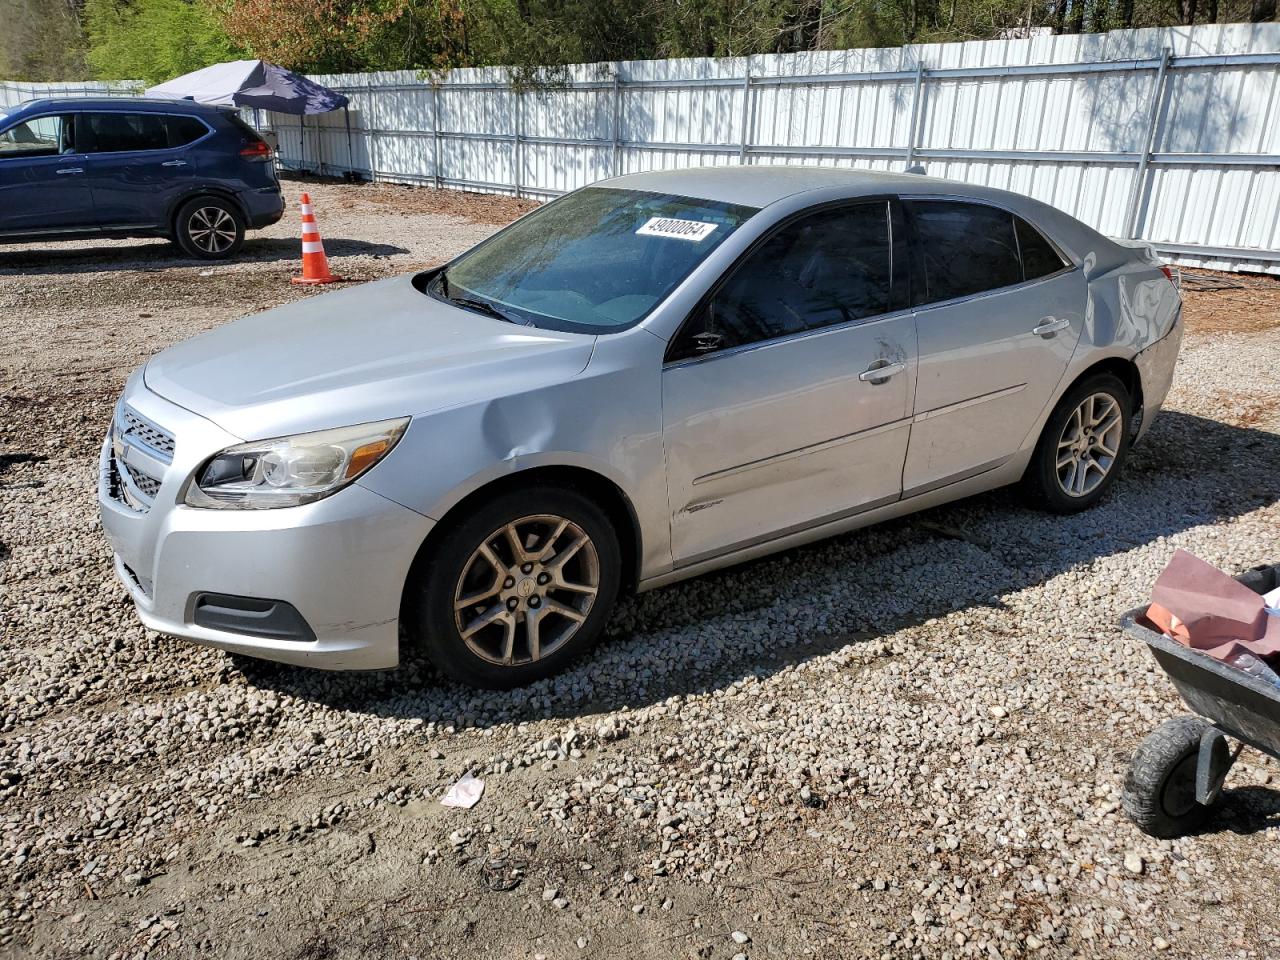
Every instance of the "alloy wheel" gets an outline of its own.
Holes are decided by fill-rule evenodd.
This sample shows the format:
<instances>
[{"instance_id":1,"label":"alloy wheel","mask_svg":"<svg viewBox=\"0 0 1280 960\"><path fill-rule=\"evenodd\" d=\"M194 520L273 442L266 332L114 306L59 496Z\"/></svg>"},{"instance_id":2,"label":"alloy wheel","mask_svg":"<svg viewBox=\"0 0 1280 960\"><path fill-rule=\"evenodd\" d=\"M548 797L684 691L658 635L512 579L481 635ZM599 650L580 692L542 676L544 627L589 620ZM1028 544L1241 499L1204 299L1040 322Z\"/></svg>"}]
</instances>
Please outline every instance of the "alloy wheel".
<instances>
[{"instance_id":1,"label":"alloy wheel","mask_svg":"<svg viewBox=\"0 0 1280 960\"><path fill-rule=\"evenodd\" d=\"M211 254L221 254L230 249L235 242L237 235L235 222L231 214L221 207L209 206L196 209L188 219L188 234L193 244L206 253Z\"/></svg>"},{"instance_id":2,"label":"alloy wheel","mask_svg":"<svg viewBox=\"0 0 1280 960\"><path fill-rule=\"evenodd\" d=\"M1089 495L1104 481L1111 471L1119 454L1124 435L1122 410L1118 401L1109 393L1099 392L1087 397L1074 409L1068 418L1057 445L1056 469L1059 486L1066 495L1077 498Z\"/></svg>"},{"instance_id":3,"label":"alloy wheel","mask_svg":"<svg viewBox=\"0 0 1280 960\"><path fill-rule=\"evenodd\" d=\"M594 543L580 526L561 516L542 514L515 520L494 531L472 552L457 582L454 595L455 626L470 651L492 663L509 666L537 661L553 654L577 633L589 614L600 587L600 560Z\"/></svg>"}]
</instances>

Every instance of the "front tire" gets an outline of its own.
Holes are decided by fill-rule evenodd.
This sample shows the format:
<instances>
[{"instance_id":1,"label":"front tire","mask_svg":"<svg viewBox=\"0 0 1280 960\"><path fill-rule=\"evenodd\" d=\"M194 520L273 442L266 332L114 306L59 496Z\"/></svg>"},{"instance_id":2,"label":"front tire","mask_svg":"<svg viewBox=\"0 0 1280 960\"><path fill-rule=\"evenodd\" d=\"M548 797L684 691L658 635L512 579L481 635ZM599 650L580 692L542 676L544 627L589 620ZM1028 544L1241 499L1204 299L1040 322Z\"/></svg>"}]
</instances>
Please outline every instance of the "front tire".
<instances>
[{"instance_id":1,"label":"front tire","mask_svg":"<svg viewBox=\"0 0 1280 960\"><path fill-rule=\"evenodd\" d=\"M1048 419L1024 477L1024 489L1032 504L1059 514L1075 513L1091 507L1106 494L1122 469L1130 445L1131 397L1125 385L1113 374L1099 373L1082 381L1065 394Z\"/></svg>"},{"instance_id":2,"label":"front tire","mask_svg":"<svg viewBox=\"0 0 1280 960\"><path fill-rule=\"evenodd\" d=\"M243 245L245 234L245 219L234 202L213 196L193 198L181 207L175 219L175 241L188 256L204 260L222 260L234 256Z\"/></svg>"},{"instance_id":3,"label":"front tire","mask_svg":"<svg viewBox=\"0 0 1280 960\"><path fill-rule=\"evenodd\" d=\"M592 499L574 490L544 486L502 493L463 516L429 544L430 554L411 576L420 577L410 623L434 665L449 677L471 686L493 689L512 689L556 673L593 646L602 631L617 596L622 573L619 539L604 511Z\"/></svg>"},{"instance_id":4,"label":"front tire","mask_svg":"<svg viewBox=\"0 0 1280 960\"><path fill-rule=\"evenodd\" d=\"M1143 832L1156 838L1170 839L1191 833L1207 820L1210 809L1196 801L1196 772L1201 739L1210 726L1198 717L1182 716L1165 721L1143 741L1134 756L1123 788L1122 805L1126 813Z\"/></svg>"}]
</instances>

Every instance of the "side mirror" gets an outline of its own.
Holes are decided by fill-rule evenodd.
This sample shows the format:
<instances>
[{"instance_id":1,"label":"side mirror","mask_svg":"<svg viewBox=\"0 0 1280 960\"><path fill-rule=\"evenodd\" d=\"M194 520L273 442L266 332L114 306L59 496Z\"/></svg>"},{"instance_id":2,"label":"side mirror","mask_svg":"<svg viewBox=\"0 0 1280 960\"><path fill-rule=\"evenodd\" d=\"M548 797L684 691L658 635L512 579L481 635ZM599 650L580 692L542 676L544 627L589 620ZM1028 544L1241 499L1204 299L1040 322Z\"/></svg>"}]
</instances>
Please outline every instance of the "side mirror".
<instances>
[{"instance_id":1,"label":"side mirror","mask_svg":"<svg viewBox=\"0 0 1280 960\"><path fill-rule=\"evenodd\" d=\"M715 351L721 348L723 343L723 336L718 333L707 331L693 335L692 340L693 349L696 354L703 354Z\"/></svg>"}]
</instances>

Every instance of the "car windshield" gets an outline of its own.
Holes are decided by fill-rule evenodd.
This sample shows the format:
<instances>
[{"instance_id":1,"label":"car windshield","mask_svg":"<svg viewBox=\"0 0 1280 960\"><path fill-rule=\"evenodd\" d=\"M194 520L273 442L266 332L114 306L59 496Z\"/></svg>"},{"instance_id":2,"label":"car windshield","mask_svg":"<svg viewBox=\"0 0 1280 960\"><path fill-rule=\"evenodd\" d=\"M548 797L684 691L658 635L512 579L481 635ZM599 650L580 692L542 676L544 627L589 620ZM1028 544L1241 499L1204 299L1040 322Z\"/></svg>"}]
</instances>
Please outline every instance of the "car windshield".
<instances>
[{"instance_id":1,"label":"car windshield","mask_svg":"<svg viewBox=\"0 0 1280 960\"><path fill-rule=\"evenodd\" d=\"M428 289L433 295L510 321L546 328L601 333L619 330L638 322L757 209L649 192L601 187L582 189L538 209L466 254L438 274Z\"/></svg>"}]
</instances>

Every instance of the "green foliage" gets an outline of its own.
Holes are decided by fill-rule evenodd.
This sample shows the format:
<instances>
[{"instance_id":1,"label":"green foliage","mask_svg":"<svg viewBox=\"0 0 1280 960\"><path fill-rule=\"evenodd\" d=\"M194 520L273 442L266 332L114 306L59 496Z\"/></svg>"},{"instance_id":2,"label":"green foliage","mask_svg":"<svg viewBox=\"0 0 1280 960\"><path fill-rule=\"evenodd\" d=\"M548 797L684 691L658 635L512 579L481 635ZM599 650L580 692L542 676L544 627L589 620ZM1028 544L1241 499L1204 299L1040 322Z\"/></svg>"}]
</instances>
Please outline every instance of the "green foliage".
<instances>
[{"instance_id":1,"label":"green foliage","mask_svg":"<svg viewBox=\"0 0 1280 960\"><path fill-rule=\"evenodd\" d=\"M1069 33L1170 24L1270 20L1276 17L1277 0L0 0L15 11L0 34L0 76L29 80L83 78L88 65L99 79L129 78L157 82L218 61L258 56L307 73L382 70L436 71L461 66L508 65L520 84L555 84L568 64L676 57L727 56L1012 37L1031 27Z\"/></svg>"},{"instance_id":2,"label":"green foliage","mask_svg":"<svg viewBox=\"0 0 1280 960\"><path fill-rule=\"evenodd\" d=\"M80 23L78 2L70 0L2 0L3 22L0 26L0 78L40 82L81 78L85 76L85 58L86 46Z\"/></svg>"},{"instance_id":3,"label":"green foliage","mask_svg":"<svg viewBox=\"0 0 1280 960\"><path fill-rule=\"evenodd\" d=\"M86 0L85 17L89 46L88 61L98 79L140 79L150 83L158 83L202 67L243 56L229 40L213 7L204 0Z\"/></svg>"}]
</instances>

